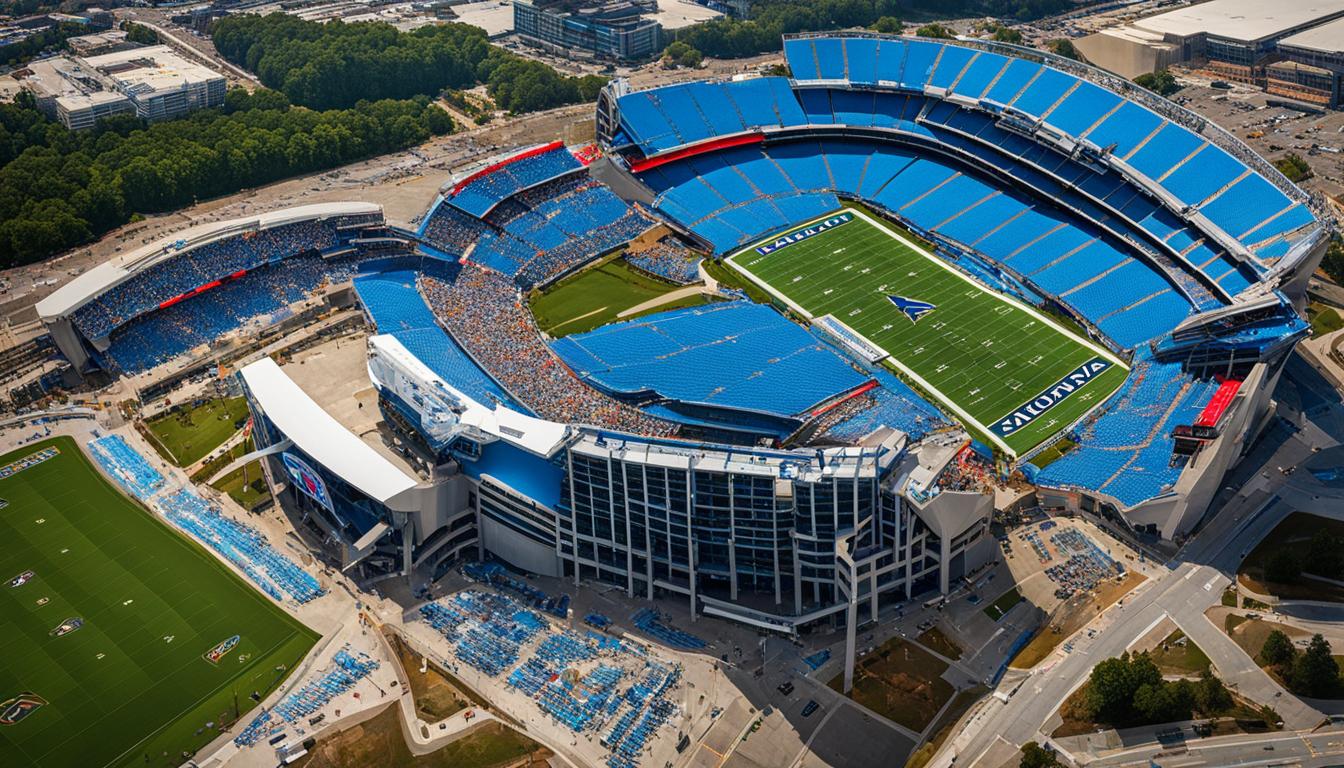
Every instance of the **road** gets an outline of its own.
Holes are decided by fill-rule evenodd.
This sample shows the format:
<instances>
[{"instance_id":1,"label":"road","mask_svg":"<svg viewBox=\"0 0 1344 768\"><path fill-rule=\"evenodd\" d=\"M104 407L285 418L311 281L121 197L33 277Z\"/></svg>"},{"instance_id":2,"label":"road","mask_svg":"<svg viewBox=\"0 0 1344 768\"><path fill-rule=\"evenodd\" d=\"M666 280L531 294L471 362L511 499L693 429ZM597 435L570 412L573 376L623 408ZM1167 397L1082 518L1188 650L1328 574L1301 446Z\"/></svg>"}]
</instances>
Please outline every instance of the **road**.
<instances>
[{"instance_id":1,"label":"road","mask_svg":"<svg viewBox=\"0 0 1344 768\"><path fill-rule=\"evenodd\" d=\"M1188 541L1166 574L1146 582L1091 624L1074 639L1072 652L1048 660L1028 674L1007 677L999 690L1017 690L1007 702L987 698L930 763L937 768L952 765L994 768L1016 754L1018 745L1030 740L1043 741L1040 731L1066 698L1085 682L1096 662L1120 655L1165 617L1170 617L1208 653L1221 677L1239 692L1255 701L1272 704L1290 730L1312 729L1322 723L1326 716L1284 691L1203 614L1219 601L1243 555L1293 510L1274 494L1287 478L1272 470L1246 474L1240 491L1224 504L1220 513ZM1205 754L1186 763L1164 761L1162 765L1255 765L1263 758L1246 756L1247 744L1268 744L1263 737L1247 742L1212 740L1200 749ZM1289 466L1312 451L1294 436L1272 447L1261 467ZM1311 746L1296 735L1279 734L1284 752L1300 747L1306 758L1335 749L1344 755L1344 744ZM1135 747L1127 760L1115 756L1117 763L1134 762L1143 765L1162 746ZM1262 759L1277 763L1285 758L1278 741L1273 742L1275 754ZM1326 732L1320 738L1344 742L1344 734Z\"/></svg>"}]
</instances>

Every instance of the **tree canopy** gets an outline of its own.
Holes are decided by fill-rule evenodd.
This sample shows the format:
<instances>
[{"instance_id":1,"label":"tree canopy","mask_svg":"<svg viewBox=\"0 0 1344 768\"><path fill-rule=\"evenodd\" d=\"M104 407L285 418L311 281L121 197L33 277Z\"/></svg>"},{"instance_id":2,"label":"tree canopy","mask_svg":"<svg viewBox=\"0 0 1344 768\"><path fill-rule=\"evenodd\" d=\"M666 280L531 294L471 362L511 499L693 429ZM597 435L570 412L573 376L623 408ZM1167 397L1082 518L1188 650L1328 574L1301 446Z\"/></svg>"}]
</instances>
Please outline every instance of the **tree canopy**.
<instances>
[{"instance_id":1,"label":"tree canopy","mask_svg":"<svg viewBox=\"0 0 1344 768\"><path fill-rule=\"evenodd\" d=\"M1170 71L1164 69L1153 73L1145 73L1134 78L1134 83L1153 92L1165 97L1173 94L1182 88Z\"/></svg>"},{"instance_id":2,"label":"tree canopy","mask_svg":"<svg viewBox=\"0 0 1344 768\"><path fill-rule=\"evenodd\" d=\"M201 110L181 119L149 124L126 114L106 118L90 131L72 132L33 109L30 100L0 104L0 268L37 261L84 242L128 221L133 214L171 210L199 200L413 146L454 127L446 112L424 99L361 102L351 109L320 112L291 106L282 94L262 89L252 94L239 89L228 92L224 109Z\"/></svg>"},{"instance_id":3,"label":"tree canopy","mask_svg":"<svg viewBox=\"0 0 1344 768\"><path fill-rule=\"evenodd\" d=\"M1147 653L1128 654L1105 660L1096 665L1091 672L1083 703L1087 716L1094 721L1119 727L1162 723L1188 719L1195 711L1207 716L1215 716L1231 708L1235 702L1221 680L1207 673L1196 681L1185 680L1167 681Z\"/></svg>"},{"instance_id":4,"label":"tree canopy","mask_svg":"<svg viewBox=\"0 0 1344 768\"><path fill-rule=\"evenodd\" d=\"M240 15L219 19L212 28L212 39L220 54L233 63L255 73L264 85L283 92L291 102L317 109L344 108L363 100L436 96L445 89L462 89L484 83L495 102L504 109L520 114L593 99L606 80L597 76L569 77L540 62L522 58L489 43L481 28L459 23L426 26L407 33L383 22L312 22L278 12L266 16Z\"/></svg>"}]
</instances>

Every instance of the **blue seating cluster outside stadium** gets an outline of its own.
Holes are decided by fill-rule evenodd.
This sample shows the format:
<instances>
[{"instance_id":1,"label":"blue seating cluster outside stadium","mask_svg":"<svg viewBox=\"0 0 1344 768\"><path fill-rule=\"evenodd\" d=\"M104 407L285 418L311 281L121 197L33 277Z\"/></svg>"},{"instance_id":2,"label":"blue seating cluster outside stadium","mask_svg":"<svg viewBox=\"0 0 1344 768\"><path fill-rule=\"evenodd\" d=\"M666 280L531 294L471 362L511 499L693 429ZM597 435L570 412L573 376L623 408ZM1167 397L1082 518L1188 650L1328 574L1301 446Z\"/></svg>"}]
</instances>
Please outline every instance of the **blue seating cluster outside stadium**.
<instances>
[{"instance_id":1,"label":"blue seating cluster outside stadium","mask_svg":"<svg viewBox=\"0 0 1344 768\"><path fill-rule=\"evenodd\" d=\"M234 738L234 743L241 747L253 746L263 739L282 733L291 725L301 726L304 720L313 715L337 697L348 691L379 667L380 663L363 652L353 651L348 644L335 653L330 667L270 708L257 716Z\"/></svg>"},{"instance_id":2,"label":"blue seating cluster outside stadium","mask_svg":"<svg viewBox=\"0 0 1344 768\"><path fill-rule=\"evenodd\" d=\"M587 630L583 635L568 629L554 628L511 596L492 592L469 590L422 605L419 617L449 641L455 659L491 677L503 677L508 686L531 697L542 712L576 733L595 732L610 751L609 766L636 767L649 739L677 711L671 691L680 678L680 668L650 657L645 648Z\"/></svg>"},{"instance_id":3,"label":"blue seating cluster outside stadium","mask_svg":"<svg viewBox=\"0 0 1344 768\"><path fill-rule=\"evenodd\" d=\"M281 603L288 599L300 604L308 602L326 593L314 576L272 546L258 530L246 524L225 516L213 505L191 490L170 488L165 477L118 434L97 437L89 443L90 453L107 474L115 479L133 496L145 504L159 507L169 522L233 564L264 592Z\"/></svg>"}]
</instances>

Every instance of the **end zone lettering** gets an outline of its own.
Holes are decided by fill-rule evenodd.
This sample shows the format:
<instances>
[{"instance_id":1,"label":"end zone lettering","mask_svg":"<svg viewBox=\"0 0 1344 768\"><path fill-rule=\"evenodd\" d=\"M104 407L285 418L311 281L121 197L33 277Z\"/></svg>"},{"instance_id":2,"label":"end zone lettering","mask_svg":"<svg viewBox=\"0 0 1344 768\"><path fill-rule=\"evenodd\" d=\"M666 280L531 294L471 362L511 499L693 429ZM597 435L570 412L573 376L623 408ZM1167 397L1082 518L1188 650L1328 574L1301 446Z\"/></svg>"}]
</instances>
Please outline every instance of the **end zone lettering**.
<instances>
[{"instance_id":1,"label":"end zone lettering","mask_svg":"<svg viewBox=\"0 0 1344 768\"><path fill-rule=\"evenodd\" d=\"M1043 391L1033 399L989 427L998 436L1003 437L1014 433L1030 423L1112 366L1111 362L1097 356L1077 368Z\"/></svg>"},{"instance_id":2,"label":"end zone lettering","mask_svg":"<svg viewBox=\"0 0 1344 768\"><path fill-rule=\"evenodd\" d=\"M853 220L853 214L849 212L843 212L829 218L817 224L783 236L770 243L759 246L755 249L760 255L768 255L786 246L806 239Z\"/></svg>"}]
</instances>

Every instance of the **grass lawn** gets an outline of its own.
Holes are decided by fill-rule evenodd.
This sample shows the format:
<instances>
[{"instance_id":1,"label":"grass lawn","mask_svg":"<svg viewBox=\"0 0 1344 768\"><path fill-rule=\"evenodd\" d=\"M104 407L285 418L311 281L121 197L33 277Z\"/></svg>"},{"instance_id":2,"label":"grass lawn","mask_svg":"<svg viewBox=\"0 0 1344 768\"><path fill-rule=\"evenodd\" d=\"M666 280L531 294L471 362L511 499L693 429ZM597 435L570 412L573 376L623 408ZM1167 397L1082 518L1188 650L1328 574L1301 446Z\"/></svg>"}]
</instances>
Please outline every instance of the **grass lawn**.
<instances>
[{"instance_id":1,"label":"grass lawn","mask_svg":"<svg viewBox=\"0 0 1344 768\"><path fill-rule=\"evenodd\" d=\"M1185 675L1196 675L1211 668L1211 661L1203 651L1181 631L1177 630L1167 637L1155 648L1150 653L1150 657L1164 674Z\"/></svg>"},{"instance_id":2,"label":"grass lawn","mask_svg":"<svg viewBox=\"0 0 1344 768\"><path fill-rule=\"evenodd\" d=\"M935 625L917 637L919 643L947 658L959 660L962 654L962 650L960 646L945 634Z\"/></svg>"},{"instance_id":3,"label":"grass lawn","mask_svg":"<svg viewBox=\"0 0 1344 768\"><path fill-rule=\"evenodd\" d=\"M885 361L958 416L971 430L1013 456L1031 450L1101 403L1124 382L1128 368L1114 356L1022 302L988 290L879 221L852 207L784 234L808 231L817 233L782 245L778 236L738 252L727 263L810 319L830 315L889 356ZM1048 403L1029 414L1022 409L1039 402ZM840 222L819 230L814 226L823 222ZM898 302L917 302L902 308Z\"/></svg>"},{"instance_id":4,"label":"grass lawn","mask_svg":"<svg viewBox=\"0 0 1344 768\"><path fill-rule=\"evenodd\" d=\"M1313 337L1320 336L1344 328L1344 319L1336 309L1327 305L1316 302L1312 302L1307 308L1307 313L1311 324Z\"/></svg>"},{"instance_id":5,"label":"grass lawn","mask_svg":"<svg viewBox=\"0 0 1344 768\"><path fill-rule=\"evenodd\" d=\"M1212 736L1265 733L1280 730L1276 725L1264 721L1258 705L1233 694L1233 705L1226 710L1215 713L1195 713L1198 719L1216 718L1209 722ZM1086 701L1089 683L1085 683L1068 697L1058 711L1063 723L1050 734L1057 738L1095 733L1099 729L1112 727L1111 724L1097 722L1087 715Z\"/></svg>"},{"instance_id":6,"label":"grass lawn","mask_svg":"<svg viewBox=\"0 0 1344 768\"><path fill-rule=\"evenodd\" d=\"M193 543L150 515L100 476L72 439L63 437L26 447L0 458L2 466L50 445L60 450L56 457L0 480L0 497L10 502L0 513L0 572L5 580L32 570L33 576L21 586L0 588L0 633L5 639L0 659L0 699L28 691L49 702L18 723L0 728L0 766L179 766L183 752L195 752L254 706L249 694L270 692L309 650L318 636ZM204 655L237 634L237 645L214 664ZM67 634L53 637L52 630L76 617L83 626Z\"/></svg>"},{"instance_id":7,"label":"grass lawn","mask_svg":"<svg viewBox=\"0 0 1344 768\"><path fill-rule=\"evenodd\" d=\"M539 294L534 294L530 301L531 309L540 329L555 337L587 331L615 321L620 312L681 288L671 283L658 280L629 266L624 260L614 257L564 279ZM680 299L657 309L661 310L704 304L708 299L702 295Z\"/></svg>"},{"instance_id":8,"label":"grass lawn","mask_svg":"<svg viewBox=\"0 0 1344 768\"><path fill-rule=\"evenodd\" d=\"M244 397L211 399L196 407L182 406L146 422L156 447L168 461L178 466L188 466L203 458L237 431L235 424L247 417L248 410Z\"/></svg>"},{"instance_id":9,"label":"grass lawn","mask_svg":"<svg viewBox=\"0 0 1344 768\"><path fill-rule=\"evenodd\" d=\"M1022 596L1019 590L1014 586L1002 594L993 602L982 609L987 616L996 622L1013 607L1022 600Z\"/></svg>"},{"instance_id":10,"label":"grass lawn","mask_svg":"<svg viewBox=\"0 0 1344 768\"><path fill-rule=\"evenodd\" d=\"M227 474L212 486L218 490L227 494L246 510L252 510L254 506L270 496L259 460L249 463Z\"/></svg>"},{"instance_id":11,"label":"grass lawn","mask_svg":"<svg viewBox=\"0 0 1344 768\"><path fill-rule=\"evenodd\" d=\"M234 460L254 450L253 439L249 436L226 452L204 463L201 467L192 477L193 482L201 483L208 480Z\"/></svg>"},{"instance_id":12,"label":"grass lawn","mask_svg":"<svg viewBox=\"0 0 1344 768\"><path fill-rule=\"evenodd\" d=\"M1264 565L1273 553L1280 549L1299 547L1310 541L1317 532L1324 529L1337 536L1344 536L1344 522L1303 512L1293 512L1279 523L1244 559L1238 570L1239 581L1253 592L1272 595L1282 599L1313 600L1344 602L1344 587L1309 578L1304 574L1297 582L1289 583L1267 582L1264 578Z\"/></svg>"},{"instance_id":13,"label":"grass lawn","mask_svg":"<svg viewBox=\"0 0 1344 768\"><path fill-rule=\"evenodd\" d=\"M370 766L381 768L495 768L515 764L531 756L525 765L546 766L550 751L511 729L494 722L482 725L436 752L418 757L411 754L405 743L398 720L398 707L393 705L365 723L332 736L325 737L306 755L294 763L295 768L366 768Z\"/></svg>"},{"instance_id":14,"label":"grass lawn","mask_svg":"<svg viewBox=\"0 0 1344 768\"><path fill-rule=\"evenodd\" d=\"M1234 642L1252 659L1259 663L1258 657L1266 639L1271 632L1276 629L1283 632L1293 641L1310 637L1308 632L1288 625L1256 619L1246 619L1235 624L1229 629L1225 622L1225 629Z\"/></svg>"},{"instance_id":15,"label":"grass lawn","mask_svg":"<svg viewBox=\"0 0 1344 768\"><path fill-rule=\"evenodd\" d=\"M954 692L953 686L941 677L948 665L917 646L898 637L890 640L857 662L851 699L868 709L916 732L923 732ZM843 672L830 681L829 686L836 691L843 690Z\"/></svg>"}]
</instances>

